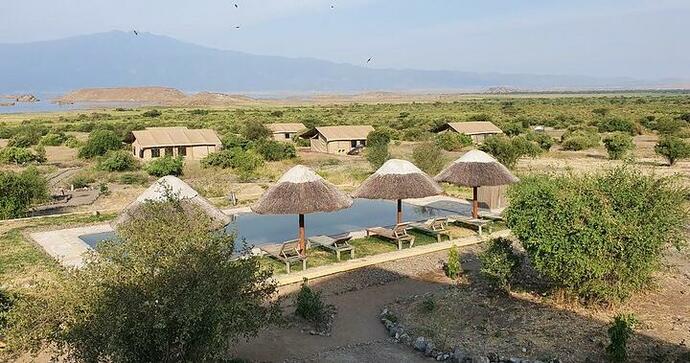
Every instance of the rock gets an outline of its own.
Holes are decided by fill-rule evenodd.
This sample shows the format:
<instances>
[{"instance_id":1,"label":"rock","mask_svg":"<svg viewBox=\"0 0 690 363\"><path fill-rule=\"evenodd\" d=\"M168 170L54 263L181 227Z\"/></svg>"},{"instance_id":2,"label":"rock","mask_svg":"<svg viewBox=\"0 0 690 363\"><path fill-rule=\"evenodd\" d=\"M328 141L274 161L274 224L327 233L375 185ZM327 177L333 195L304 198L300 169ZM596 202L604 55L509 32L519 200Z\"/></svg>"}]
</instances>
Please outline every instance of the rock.
<instances>
[{"instance_id":1,"label":"rock","mask_svg":"<svg viewBox=\"0 0 690 363\"><path fill-rule=\"evenodd\" d=\"M489 358L485 356L477 356L473 358L472 359L472 363L489 363L491 362Z\"/></svg>"},{"instance_id":2,"label":"rock","mask_svg":"<svg viewBox=\"0 0 690 363\"><path fill-rule=\"evenodd\" d=\"M388 332L390 337L395 337L398 330L398 327L394 325L393 325L388 328Z\"/></svg>"},{"instance_id":3,"label":"rock","mask_svg":"<svg viewBox=\"0 0 690 363\"><path fill-rule=\"evenodd\" d=\"M29 94L22 94L24 95L19 95L15 97L15 101L18 102L37 102L40 100L33 95Z\"/></svg>"},{"instance_id":4,"label":"rock","mask_svg":"<svg viewBox=\"0 0 690 363\"><path fill-rule=\"evenodd\" d=\"M442 360L444 360L444 361L449 359L450 358L450 354L446 353L445 353L443 354L442 355Z\"/></svg>"},{"instance_id":5,"label":"rock","mask_svg":"<svg viewBox=\"0 0 690 363\"><path fill-rule=\"evenodd\" d=\"M435 347L434 343L430 340L429 339L426 343L425 351L424 351L426 356L431 356L432 352L435 348Z\"/></svg>"},{"instance_id":6,"label":"rock","mask_svg":"<svg viewBox=\"0 0 690 363\"><path fill-rule=\"evenodd\" d=\"M396 330L394 335L396 339L399 339L404 333L404 329L400 326L398 326Z\"/></svg>"},{"instance_id":7,"label":"rock","mask_svg":"<svg viewBox=\"0 0 690 363\"><path fill-rule=\"evenodd\" d=\"M454 363L463 363L467 357L465 353L460 346L456 346L453 350L452 355L453 356L452 361Z\"/></svg>"},{"instance_id":8,"label":"rock","mask_svg":"<svg viewBox=\"0 0 690 363\"><path fill-rule=\"evenodd\" d=\"M414 343L413 347L417 350L423 352L426 350L426 341L424 337L417 337Z\"/></svg>"},{"instance_id":9,"label":"rock","mask_svg":"<svg viewBox=\"0 0 690 363\"><path fill-rule=\"evenodd\" d=\"M388 309L386 308L384 308L381 313L380 316L384 317L385 316L388 314Z\"/></svg>"},{"instance_id":10,"label":"rock","mask_svg":"<svg viewBox=\"0 0 690 363\"><path fill-rule=\"evenodd\" d=\"M436 361L442 361L443 359L443 354L438 354L435 358Z\"/></svg>"}]
</instances>

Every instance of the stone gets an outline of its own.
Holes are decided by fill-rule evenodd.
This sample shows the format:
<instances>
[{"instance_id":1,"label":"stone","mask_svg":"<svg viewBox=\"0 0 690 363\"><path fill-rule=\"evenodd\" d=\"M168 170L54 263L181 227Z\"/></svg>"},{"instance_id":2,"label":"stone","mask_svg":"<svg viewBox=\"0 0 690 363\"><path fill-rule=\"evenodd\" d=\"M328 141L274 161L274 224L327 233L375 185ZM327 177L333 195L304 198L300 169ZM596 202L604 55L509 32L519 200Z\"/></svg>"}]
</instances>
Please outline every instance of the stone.
<instances>
[{"instance_id":1,"label":"stone","mask_svg":"<svg viewBox=\"0 0 690 363\"><path fill-rule=\"evenodd\" d=\"M445 353L443 354L442 355L442 360L444 360L444 361L449 359L450 358L450 354L446 353Z\"/></svg>"},{"instance_id":2,"label":"stone","mask_svg":"<svg viewBox=\"0 0 690 363\"><path fill-rule=\"evenodd\" d=\"M393 325L388 328L389 336L391 337L395 337L398 329L397 326Z\"/></svg>"},{"instance_id":3,"label":"stone","mask_svg":"<svg viewBox=\"0 0 690 363\"><path fill-rule=\"evenodd\" d=\"M425 353L426 356L431 356L432 352L435 348L435 347L434 343L430 340L429 340L426 342Z\"/></svg>"},{"instance_id":4,"label":"stone","mask_svg":"<svg viewBox=\"0 0 690 363\"><path fill-rule=\"evenodd\" d=\"M491 362L489 358L485 356L478 356L473 358L472 359L472 363L489 363Z\"/></svg>"},{"instance_id":5,"label":"stone","mask_svg":"<svg viewBox=\"0 0 690 363\"><path fill-rule=\"evenodd\" d=\"M417 337L413 345L416 350L423 352L426 350L426 341L424 337Z\"/></svg>"},{"instance_id":6,"label":"stone","mask_svg":"<svg viewBox=\"0 0 690 363\"><path fill-rule=\"evenodd\" d=\"M388 309L386 308L384 308L381 313L380 315L382 316L382 317L387 315L388 313Z\"/></svg>"},{"instance_id":7,"label":"stone","mask_svg":"<svg viewBox=\"0 0 690 363\"><path fill-rule=\"evenodd\" d=\"M466 359L467 357L465 353L460 346L456 346L453 350L452 355L452 362L455 363L463 363Z\"/></svg>"}]
</instances>

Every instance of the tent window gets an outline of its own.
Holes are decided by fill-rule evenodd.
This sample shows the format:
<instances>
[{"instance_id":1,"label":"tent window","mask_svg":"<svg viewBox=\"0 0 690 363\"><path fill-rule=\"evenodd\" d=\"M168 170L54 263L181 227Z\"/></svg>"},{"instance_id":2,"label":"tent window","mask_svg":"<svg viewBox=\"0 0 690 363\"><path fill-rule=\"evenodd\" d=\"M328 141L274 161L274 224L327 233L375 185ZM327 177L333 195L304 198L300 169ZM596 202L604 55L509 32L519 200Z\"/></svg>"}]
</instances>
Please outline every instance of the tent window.
<instances>
[{"instance_id":1,"label":"tent window","mask_svg":"<svg viewBox=\"0 0 690 363\"><path fill-rule=\"evenodd\" d=\"M290 139L290 133L284 133L284 138L286 139Z\"/></svg>"},{"instance_id":2,"label":"tent window","mask_svg":"<svg viewBox=\"0 0 690 363\"><path fill-rule=\"evenodd\" d=\"M353 148L357 147L357 140L351 140L351 147Z\"/></svg>"},{"instance_id":3,"label":"tent window","mask_svg":"<svg viewBox=\"0 0 690 363\"><path fill-rule=\"evenodd\" d=\"M174 156L173 153L173 147L166 147L165 150L165 156L170 156L170 157Z\"/></svg>"},{"instance_id":4,"label":"tent window","mask_svg":"<svg viewBox=\"0 0 690 363\"><path fill-rule=\"evenodd\" d=\"M160 157L160 149L158 148L152 148L151 150L151 154L152 158L155 158Z\"/></svg>"},{"instance_id":5,"label":"tent window","mask_svg":"<svg viewBox=\"0 0 690 363\"><path fill-rule=\"evenodd\" d=\"M178 148L178 155L181 156L185 156L187 155L186 148L187 147L181 146L179 147Z\"/></svg>"},{"instance_id":6,"label":"tent window","mask_svg":"<svg viewBox=\"0 0 690 363\"><path fill-rule=\"evenodd\" d=\"M143 160L144 156L144 149L140 149L139 152L139 158L142 158Z\"/></svg>"}]
</instances>

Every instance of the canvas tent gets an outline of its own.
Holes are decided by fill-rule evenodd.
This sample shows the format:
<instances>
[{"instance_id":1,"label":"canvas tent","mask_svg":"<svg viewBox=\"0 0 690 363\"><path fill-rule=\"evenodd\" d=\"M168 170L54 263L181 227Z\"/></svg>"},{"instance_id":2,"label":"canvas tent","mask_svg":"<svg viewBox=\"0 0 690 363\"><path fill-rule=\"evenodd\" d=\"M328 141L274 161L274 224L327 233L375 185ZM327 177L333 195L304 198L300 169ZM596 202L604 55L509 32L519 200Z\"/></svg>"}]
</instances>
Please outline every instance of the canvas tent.
<instances>
[{"instance_id":1,"label":"canvas tent","mask_svg":"<svg viewBox=\"0 0 690 363\"><path fill-rule=\"evenodd\" d=\"M309 139L312 151L334 154L346 154L353 149L366 146L366 139L370 132L374 131L374 127L367 125L362 126L329 126L317 127L302 134L301 137Z\"/></svg>"},{"instance_id":2,"label":"canvas tent","mask_svg":"<svg viewBox=\"0 0 690 363\"><path fill-rule=\"evenodd\" d=\"M185 127L155 127L142 130L131 131L134 138L132 145L132 151L135 157L146 160L166 156L182 157L196 160L201 159L213 152L218 151L222 148L222 144L215 131L208 129L188 129Z\"/></svg>"},{"instance_id":3,"label":"canvas tent","mask_svg":"<svg viewBox=\"0 0 690 363\"><path fill-rule=\"evenodd\" d=\"M481 143L486 137L495 135L502 134L502 130L492 123L488 121L473 121L471 122L449 122L434 130L436 132L455 132L465 134L471 137L475 143Z\"/></svg>"},{"instance_id":4,"label":"canvas tent","mask_svg":"<svg viewBox=\"0 0 690 363\"><path fill-rule=\"evenodd\" d=\"M291 142L295 136L307 128L301 123L270 123L265 125L272 133L272 138L277 141L282 141Z\"/></svg>"}]
</instances>

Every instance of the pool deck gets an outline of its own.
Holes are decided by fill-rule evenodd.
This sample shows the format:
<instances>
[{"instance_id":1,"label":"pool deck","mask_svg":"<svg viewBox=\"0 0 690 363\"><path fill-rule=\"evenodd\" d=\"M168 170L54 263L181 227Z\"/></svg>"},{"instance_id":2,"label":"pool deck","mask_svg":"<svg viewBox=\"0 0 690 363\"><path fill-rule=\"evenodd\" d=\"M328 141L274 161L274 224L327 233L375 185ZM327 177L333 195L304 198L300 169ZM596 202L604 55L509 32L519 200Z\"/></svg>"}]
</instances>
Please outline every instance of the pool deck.
<instances>
[{"instance_id":1,"label":"pool deck","mask_svg":"<svg viewBox=\"0 0 690 363\"><path fill-rule=\"evenodd\" d=\"M63 265L69 267L81 267L83 263L83 254L91 248L78 236L97 233L112 232L112 227L108 224L100 224L74 228L30 233L29 237L49 254ZM327 275L373 264L450 248L450 242L471 244L482 242L478 237L473 239L469 237L458 240L416 247L410 250L405 250L376 255L312 269L305 272L308 276L296 272L285 277L278 277L280 284L288 284L293 282L282 282L283 280L292 281L294 276L299 276L299 282L302 277L312 278L316 274ZM469 207L470 205L467 201L447 196L435 196L426 198L405 200L405 202L413 205L434 207L440 203L455 203L456 205ZM248 206L222 210L227 214L233 214L251 212ZM364 236L364 231L355 231L350 233L355 239ZM498 235L499 231L492 235Z\"/></svg>"}]
</instances>

